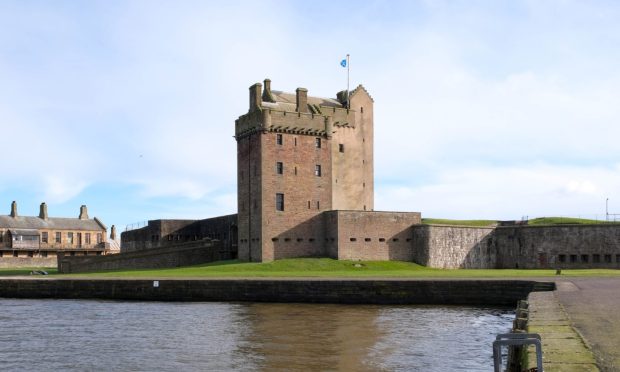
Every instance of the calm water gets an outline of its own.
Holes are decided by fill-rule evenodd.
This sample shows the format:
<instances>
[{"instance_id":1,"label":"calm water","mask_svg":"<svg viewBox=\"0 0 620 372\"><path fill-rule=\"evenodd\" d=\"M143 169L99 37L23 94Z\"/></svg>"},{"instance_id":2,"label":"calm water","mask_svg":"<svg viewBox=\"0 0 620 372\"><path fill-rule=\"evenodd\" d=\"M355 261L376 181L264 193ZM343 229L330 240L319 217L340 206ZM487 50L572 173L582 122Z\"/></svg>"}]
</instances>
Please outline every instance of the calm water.
<instances>
[{"instance_id":1,"label":"calm water","mask_svg":"<svg viewBox=\"0 0 620 372\"><path fill-rule=\"evenodd\" d=\"M492 371L492 343L496 334L507 332L514 316L510 310L452 307L323 305L309 304L181 303L92 301L72 300L24 300L0 299L0 370L52 370L213 371L414 371Z\"/></svg>"}]
</instances>

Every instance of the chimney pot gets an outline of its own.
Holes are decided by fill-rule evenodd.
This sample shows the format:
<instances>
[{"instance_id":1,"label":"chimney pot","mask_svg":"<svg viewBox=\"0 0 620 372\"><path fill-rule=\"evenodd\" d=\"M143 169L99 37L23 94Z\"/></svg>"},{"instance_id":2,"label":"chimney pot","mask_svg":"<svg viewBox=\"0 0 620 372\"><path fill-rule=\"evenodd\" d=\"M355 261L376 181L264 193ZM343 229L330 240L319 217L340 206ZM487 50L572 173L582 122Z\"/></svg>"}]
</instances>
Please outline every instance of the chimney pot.
<instances>
[{"instance_id":1,"label":"chimney pot","mask_svg":"<svg viewBox=\"0 0 620 372\"><path fill-rule=\"evenodd\" d=\"M48 219L48 215L47 206L45 202L42 202L40 206L40 211L39 218L46 220Z\"/></svg>"},{"instance_id":2,"label":"chimney pot","mask_svg":"<svg viewBox=\"0 0 620 372\"><path fill-rule=\"evenodd\" d=\"M112 240L116 240L116 229L115 225L112 225L111 229L110 238Z\"/></svg>"},{"instance_id":3,"label":"chimney pot","mask_svg":"<svg viewBox=\"0 0 620 372\"><path fill-rule=\"evenodd\" d=\"M297 88L296 91L296 102L297 106L296 111L299 112L308 112L307 97L307 89L303 88Z\"/></svg>"}]
</instances>

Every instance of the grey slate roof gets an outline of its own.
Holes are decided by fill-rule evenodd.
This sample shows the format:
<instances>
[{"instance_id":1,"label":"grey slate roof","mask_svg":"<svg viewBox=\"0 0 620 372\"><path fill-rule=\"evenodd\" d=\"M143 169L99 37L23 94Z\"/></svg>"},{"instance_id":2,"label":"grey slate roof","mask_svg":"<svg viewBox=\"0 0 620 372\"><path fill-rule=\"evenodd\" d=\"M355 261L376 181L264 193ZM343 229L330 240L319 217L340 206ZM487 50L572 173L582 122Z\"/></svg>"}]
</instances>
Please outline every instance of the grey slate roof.
<instances>
[{"instance_id":1,"label":"grey slate roof","mask_svg":"<svg viewBox=\"0 0 620 372\"><path fill-rule=\"evenodd\" d=\"M280 91L272 90L271 93L276 102L274 103L262 101L262 105L269 107L273 107L281 110L290 111L296 111L296 93L288 93ZM343 107L341 103L335 99L307 96L307 103L313 105L342 108Z\"/></svg>"},{"instance_id":2,"label":"grey slate roof","mask_svg":"<svg viewBox=\"0 0 620 372\"><path fill-rule=\"evenodd\" d=\"M46 220L32 216L21 216L13 217L6 215L0 215L0 228L15 229L39 229L62 230L74 230L78 231L85 230L100 230L102 231L106 229L95 219L81 220L77 218L63 218L51 217Z\"/></svg>"}]
</instances>

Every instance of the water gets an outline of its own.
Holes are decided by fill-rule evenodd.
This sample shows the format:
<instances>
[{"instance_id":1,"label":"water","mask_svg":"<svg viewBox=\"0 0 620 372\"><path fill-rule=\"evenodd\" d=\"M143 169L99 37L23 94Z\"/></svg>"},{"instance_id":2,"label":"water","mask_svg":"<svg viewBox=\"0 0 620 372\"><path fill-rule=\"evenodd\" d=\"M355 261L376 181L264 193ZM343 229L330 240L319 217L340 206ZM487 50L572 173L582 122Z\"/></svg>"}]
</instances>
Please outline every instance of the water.
<instances>
[{"instance_id":1,"label":"water","mask_svg":"<svg viewBox=\"0 0 620 372\"><path fill-rule=\"evenodd\" d=\"M514 315L510 310L479 308L401 306L232 303L184 303L0 299L0 370L139 371L382 371L492 371L492 343L496 334L508 332Z\"/></svg>"}]
</instances>

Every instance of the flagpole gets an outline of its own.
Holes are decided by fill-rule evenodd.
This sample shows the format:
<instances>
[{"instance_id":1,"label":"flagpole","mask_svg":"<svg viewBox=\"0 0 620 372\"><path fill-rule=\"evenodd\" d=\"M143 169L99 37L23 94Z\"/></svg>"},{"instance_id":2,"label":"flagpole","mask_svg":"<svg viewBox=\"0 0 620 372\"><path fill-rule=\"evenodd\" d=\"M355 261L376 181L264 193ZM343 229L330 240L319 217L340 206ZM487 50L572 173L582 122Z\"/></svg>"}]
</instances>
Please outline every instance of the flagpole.
<instances>
[{"instance_id":1,"label":"flagpole","mask_svg":"<svg viewBox=\"0 0 620 372\"><path fill-rule=\"evenodd\" d=\"M349 69L350 67L349 54L346 55L347 63L347 108L350 109L349 89Z\"/></svg>"}]
</instances>

